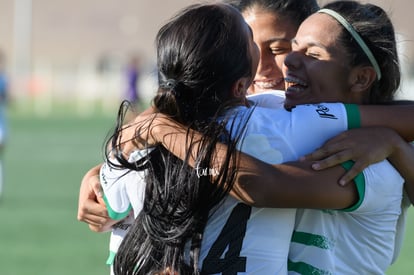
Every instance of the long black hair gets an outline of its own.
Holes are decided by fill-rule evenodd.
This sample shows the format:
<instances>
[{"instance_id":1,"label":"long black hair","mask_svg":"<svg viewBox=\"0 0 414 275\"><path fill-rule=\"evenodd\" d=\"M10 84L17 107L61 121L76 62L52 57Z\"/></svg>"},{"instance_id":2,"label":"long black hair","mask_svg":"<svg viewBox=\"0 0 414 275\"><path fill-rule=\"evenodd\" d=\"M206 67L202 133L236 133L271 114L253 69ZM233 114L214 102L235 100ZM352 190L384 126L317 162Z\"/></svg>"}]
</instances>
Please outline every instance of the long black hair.
<instances>
[{"instance_id":1,"label":"long black hair","mask_svg":"<svg viewBox=\"0 0 414 275\"><path fill-rule=\"evenodd\" d=\"M195 169L188 166L189 153L184 161L177 158L162 146L158 146L146 158L146 162L130 163L119 153L117 157L122 166L130 169L146 171L146 185L144 205L121 245L115 259L114 268L115 274L156 274L168 268L180 274L198 274L198 255L203 231L211 209L215 206L228 194L233 182L233 175L229 167L235 165L235 148L238 138L232 134L232 130L226 130L227 119L220 119L227 109L235 105L240 105L240 100L235 99L232 92L232 87L237 80L244 77L252 77L253 72L249 41L251 34L241 15L235 8L225 4L200 4L190 6L182 11L160 29L156 38L159 85L157 94L153 100L153 106L159 112L166 114L185 125L202 133L204 137L197 145L197 167L211 169L215 147L219 141L229 144L225 164L215 175L200 176ZM121 132L125 104L119 112L119 121L114 134L110 141L113 149L120 145L116 143ZM187 141L191 144L192 136L188 134Z\"/></svg>"},{"instance_id":2,"label":"long black hair","mask_svg":"<svg viewBox=\"0 0 414 275\"><path fill-rule=\"evenodd\" d=\"M334 10L346 19L363 39L372 53L378 64L382 75L381 79L377 79L373 84L370 93L369 102L364 102L367 104L373 104L388 103L393 100L395 94L399 87L401 78L401 74L394 27L387 13L380 7L369 3L363 4L356 1L335 1L324 6L323 8ZM371 64L366 54L347 30L343 29L340 39L340 43L347 49L351 66Z\"/></svg>"},{"instance_id":3,"label":"long black hair","mask_svg":"<svg viewBox=\"0 0 414 275\"><path fill-rule=\"evenodd\" d=\"M235 7L241 12L244 13L254 9L261 10L267 13L268 12L281 17L295 25L296 29L298 29L300 24L309 16L318 10L319 8L318 4L316 0L225 0L225 2L230 4Z\"/></svg>"}]
</instances>

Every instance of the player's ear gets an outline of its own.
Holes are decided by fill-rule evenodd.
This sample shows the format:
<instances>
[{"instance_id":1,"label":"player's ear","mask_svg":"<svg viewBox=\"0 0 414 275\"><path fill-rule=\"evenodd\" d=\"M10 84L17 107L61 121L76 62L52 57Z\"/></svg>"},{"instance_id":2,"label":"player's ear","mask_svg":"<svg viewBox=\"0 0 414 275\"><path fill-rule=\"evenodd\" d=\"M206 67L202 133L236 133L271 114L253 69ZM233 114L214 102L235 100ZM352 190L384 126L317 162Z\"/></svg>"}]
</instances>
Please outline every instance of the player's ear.
<instances>
[{"instance_id":1,"label":"player's ear","mask_svg":"<svg viewBox=\"0 0 414 275\"><path fill-rule=\"evenodd\" d=\"M233 96L236 98L243 98L246 96L247 90L247 89L250 85L250 78L246 77L244 77L239 79L233 84L232 89Z\"/></svg>"},{"instance_id":2,"label":"player's ear","mask_svg":"<svg viewBox=\"0 0 414 275\"><path fill-rule=\"evenodd\" d=\"M372 83L376 80L377 76L375 71L373 67L371 66L358 66L360 67L353 68L350 74L351 87L351 91L354 92L363 92L368 91L371 87Z\"/></svg>"}]
</instances>

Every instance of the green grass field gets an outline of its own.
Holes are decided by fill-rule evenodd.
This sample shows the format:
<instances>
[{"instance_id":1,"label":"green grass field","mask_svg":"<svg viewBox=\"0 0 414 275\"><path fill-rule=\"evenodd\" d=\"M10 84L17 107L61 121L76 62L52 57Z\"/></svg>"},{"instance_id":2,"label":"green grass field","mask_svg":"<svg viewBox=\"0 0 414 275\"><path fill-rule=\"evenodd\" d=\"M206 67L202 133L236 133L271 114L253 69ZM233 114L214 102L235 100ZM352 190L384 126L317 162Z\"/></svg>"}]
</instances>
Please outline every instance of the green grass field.
<instances>
[{"instance_id":1,"label":"green grass field","mask_svg":"<svg viewBox=\"0 0 414 275\"><path fill-rule=\"evenodd\" d=\"M108 248L108 234L92 233L85 224L76 221L77 199L80 181L87 168L101 161L101 151L102 143L113 122L113 118L95 116L90 118L75 118L72 114L60 115L56 118L36 118L11 114L9 140L5 158L6 183L4 195L0 203L0 275L18 275L29 274L38 275L109 274L105 264Z\"/></svg>"},{"instance_id":2,"label":"green grass field","mask_svg":"<svg viewBox=\"0 0 414 275\"><path fill-rule=\"evenodd\" d=\"M108 243L108 234L91 233L85 224L76 220L78 192L80 181L86 169L101 161L102 143L108 131L112 127L115 114L111 117L96 114L86 118L81 118L70 113L57 115L53 118L38 118L30 114L22 115L11 112L10 117L10 134L5 159L6 181L5 191L0 203L0 275L95 275L110 274L105 265ZM414 211L410 209L404 246L399 259L387 274L398 275L412 274L414 267L414 260L412 256L414 249Z\"/></svg>"}]
</instances>

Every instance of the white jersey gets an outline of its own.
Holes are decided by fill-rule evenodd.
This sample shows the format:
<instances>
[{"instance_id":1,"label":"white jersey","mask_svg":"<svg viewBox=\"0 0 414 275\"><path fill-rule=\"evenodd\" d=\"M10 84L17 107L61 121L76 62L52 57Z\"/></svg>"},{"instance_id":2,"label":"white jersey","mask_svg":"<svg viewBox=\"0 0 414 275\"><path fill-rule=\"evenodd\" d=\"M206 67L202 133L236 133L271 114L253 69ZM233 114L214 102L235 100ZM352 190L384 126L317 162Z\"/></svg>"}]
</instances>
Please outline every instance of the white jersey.
<instances>
[{"instance_id":1,"label":"white jersey","mask_svg":"<svg viewBox=\"0 0 414 275\"><path fill-rule=\"evenodd\" d=\"M104 194L104 198L108 211L110 217L115 220L121 220L128 216L128 215L132 209L135 217L139 214L143 206L145 187L145 171L138 171L120 168L115 168L105 162L100 169L100 181ZM146 149L144 150L134 151L130 156L128 161L132 163L147 155L153 149ZM111 159L111 162L116 165L120 165L115 159Z\"/></svg>"},{"instance_id":2,"label":"white jersey","mask_svg":"<svg viewBox=\"0 0 414 275\"><path fill-rule=\"evenodd\" d=\"M389 265L396 259L400 251L405 225L405 214L407 207L407 203L402 203L403 189L403 180L397 172L386 160L370 166L355 179L361 197L357 204L350 208L342 211L315 210L309 209L299 209L297 212L295 228L289 253L289 274L384 274ZM281 108L280 92L276 92L273 99L251 97L258 105L270 108Z\"/></svg>"},{"instance_id":3,"label":"white jersey","mask_svg":"<svg viewBox=\"0 0 414 275\"><path fill-rule=\"evenodd\" d=\"M384 274L386 270L397 257L400 250L405 227L405 213L409 204L407 197L402 203L404 181L395 169L386 160L366 168L355 180L360 194L360 199L353 207L340 211L301 209L297 210L296 222L289 253L289 274ZM273 98L265 97L267 99L250 97L257 105L269 108L281 108L280 92L276 92Z\"/></svg>"},{"instance_id":4,"label":"white jersey","mask_svg":"<svg viewBox=\"0 0 414 275\"><path fill-rule=\"evenodd\" d=\"M289 253L289 274L342 274L346 275L369 274L385 274L386 269L391 265L395 251L397 230L404 229L396 226L400 216L403 187L404 181L395 169L386 160L367 167L360 176L355 179L355 183L359 186L360 198L355 206L341 211L335 211L304 209L298 210L297 215L295 229Z\"/></svg>"},{"instance_id":5,"label":"white jersey","mask_svg":"<svg viewBox=\"0 0 414 275\"><path fill-rule=\"evenodd\" d=\"M112 275L114 274L113 269L113 263L117 252L130 227L134 221L133 212L134 211L130 211L130 214L121 221L114 225L113 225L110 237L109 248L109 255L106 264L110 266L110 274Z\"/></svg>"},{"instance_id":6,"label":"white jersey","mask_svg":"<svg viewBox=\"0 0 414 275\"><path fill-rule=\"evenodd\" d=\"M100 180L102 188L104 192L104 200L107 206L108 214L113 220L122 220L115 225L114 225L111 233L109 247L109 256L106 263L111 266L111 274L113 274L112 266L114 259L119 247L129 228L133 223L135 218L142 209L145 191L145 176L144 172L140 172L129 170L112 168L108 163L104 163L100 170ZM117 163L115 160L111 160L115 163Z\"/></svg>"},{"instance_id":7,"label":"white jersey","mask_svg":"<svg viewBox=\"0 0 414 275\"><path fill-rule=\"evenodd\" d=\"M226 274L287 274L287 258L291 236L294 227L295 209L285 209L257 208L248 206L228 196L208 220L203 237L200 255L202 265L201 269L202 273L213 274L219 273ZM276 164L288 161L296 160L301 156L312 151L322 145L325 140L338 134L347 129L348 124L345 107L341 104L320 104L322 105L299 106L291 112L266 108L256 107L253 112L251 108L239 107L234 111L236 122L235 129L246 124L240 144L240 150L268 163ZM274 100L263 94L259 97L266 102Z\"/></svg>"}]
</instances>

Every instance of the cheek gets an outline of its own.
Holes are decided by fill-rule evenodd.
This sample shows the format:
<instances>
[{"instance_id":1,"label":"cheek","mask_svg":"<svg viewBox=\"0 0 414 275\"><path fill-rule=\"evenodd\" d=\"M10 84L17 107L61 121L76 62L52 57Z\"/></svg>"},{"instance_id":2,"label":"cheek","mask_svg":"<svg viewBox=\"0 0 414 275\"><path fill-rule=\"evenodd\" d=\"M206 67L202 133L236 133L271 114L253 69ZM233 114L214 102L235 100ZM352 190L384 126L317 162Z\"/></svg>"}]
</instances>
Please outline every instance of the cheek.
<instances>
[{"instance_id":1,"label":"cheek","mask_svg":"<svg viewBox=\"0 0 414 275\"><path fill-rule=\"evenodd\" d=\"M284 66L284 62L287 55L287 52L286 54L278 55L275 56L275 60L276 64L281 71L283 70Z\"/></svg>"},{"instance_id":2,"label":"cheek","mask_svg":"<svg viewBox=\"0 0 414 275\"><path fill-rule=\"evenodd\" d=\"M311 80L312 82L320 85L321 86L330 86L332 82L333 83L338 82L338 77L342 74L338 71L337 66L331 66L328 61L311 60L311 61L305 63L306 71L308 76Z\"/></svg>"},{"instance_id":3,"label":"cheek","mask_svg":"<svg viewBox=\"0 0 414 275\"><path fill-rule=\"evenodd\" d=\"M323 69L319 70L318 75L318 79L327 86L330 87L335 87L337 91L338 90L343 90L346 86L347 88L347 82L348 72L342 68L341 68L337 66L332 66L330 67L328 66Z\"/></svg>"},{"instance_id":4,"label":"cheek","mask_svg":"<svg viewBox=\"0 0 414 275\"><path fill-rule=\"evenodd\" d=\"M346 90L348 86L345 79L346 73L342 70L338 70L338 68L332 67L323 67L325 68L318 67L318 70L313 70L313 74L309 76L311 80L312 84L312 89L311 89L313 97L323 101L343 101L347 94Z\"/></svg>"}]
</instances>

